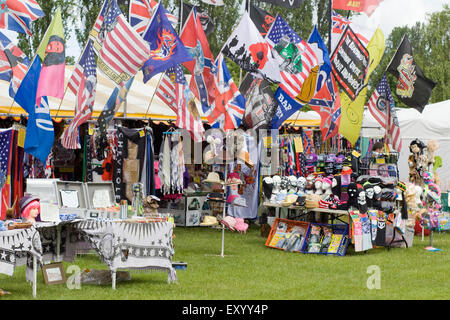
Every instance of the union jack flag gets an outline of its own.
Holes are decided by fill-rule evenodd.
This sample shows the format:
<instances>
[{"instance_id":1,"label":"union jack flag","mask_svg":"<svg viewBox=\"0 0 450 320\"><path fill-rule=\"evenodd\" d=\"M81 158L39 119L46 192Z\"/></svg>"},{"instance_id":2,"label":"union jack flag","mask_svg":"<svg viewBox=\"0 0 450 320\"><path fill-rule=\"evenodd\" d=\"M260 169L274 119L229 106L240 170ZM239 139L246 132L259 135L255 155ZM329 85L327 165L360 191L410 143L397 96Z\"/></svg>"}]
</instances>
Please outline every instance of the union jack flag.
<instances>
[{"instance_id":1,"label":"union jack flag","mask_svg":"<svg viewBox=\"0 0 450 320\"><path fill-rule=\"evenodd\" d=\"M334 11L332 13L332 22L331 45L331 52L333 52L337 45L347 26L349 24L357 37L363 44L366 48L367 46L375 31L375 30L366 27L361 25L356 24L353 22L347 19Z\"/></svg>"},{"instance_id":2,"label":"union jack flag","mask_svg":"<svg viewBox=\"0 0 450 320\"><path fill-rule=\"evenodd\" d=\"M245 99L239 91L230 74L226 65L223 54L220 53L215 63L217 71L214 77L215 83L215 100L213 104L206 114L205 114L212 127L227 130L238 128L244 115L245 109Z\"/></svg>"},{"instance_id":3,"label":"union jack flag","mask_svg":"<svg viewBox=\"0 0 450 320\"><path fill-rule=\"evenodd\" d=\"M214 74L216 70L213 57L204 31L195 7L191 11L180 35L180 38L187 49L188 49L194 60L185 62L184 65L191 73L193 75L190 82L190 88L196 97L201 103L203 112L207 112L214 100Z\"/></svg>"},{"instance_id":4,"label":"union jack flag","mask_svg":"<svg viewBox=\"0 0 450 320\"><path fill-rule=\"evenodd\" d=\"M0 79L10 82L9 94L13 99L16 92L27 71L30 61L27 56L2 33L0 31Z\"/></svg>"},{"instance_id":5,"label":"union jack flag","mask_svg":"<svg viewBox=\"0 0 450 320\"><path fill-rule=\"evenodd\" d=\"M340 123L341 115L341 105L338 88L333 76L331 75L327 79L325 83L309 103L312 109L320 114L321 120L321 128L323 142L324 141L338 133Z\"/></svg>"},{"instance_id":6,"label":"union jack flag","mask_svg":"<svg viewBox=\"0 0 450 320\"><path fill-rule=\"evenodd\" d=\"M95 98L97 80L95 54L92 45L92 41L88 39L88 43L80 59L73 72L68 84L68 88L77 96L74 119L65 130L61 139L61 142L64 147L68 149L76 149L81 147L78 141L78 130L79 126L91 118L93 106Z\"/></svg>"},{"instance_id":7,"label":"union jack flag","mask_svg":"<svg viewBox=\"0 0 450 320\"><path fill-rule=\"evenodd\" d=\"M142 37L150 22L154 12L155 8L158 3L154 0L131 0L129 7L129 16L130 24ZM179 19L174 15L168 12L165 14L172 25L176 25Z\"/></svg>"},{"instance_id":8,"label":"union jack flag","mask_svg":"<svg viewBox=\"0 0 450 320\"><path fill-rule=\"evenodd\" d=\"M32 34L30 28L31 22L36 20L44 16L44 13L38 3L34 0L0 0L0 28L12 30L21 33L25 33L31 36Z\"/></svg>"},{"instance_id":9,"label":"union jack flag","mask_svg":"<svg viewBox=\"0 0 450 320\"><path fill-rule=\"evenodd\" d=\"M174 113L177 114L177 119L176 126L185 129L190 132L191 135L195 142L202 142L204 134L204 129L202 121L191 92L188 86L186 86L186 80L181 65L178 65L167 69L156 91L156 96L160 98L165 104L169 106Z\"/></svg>"}]
</instances>

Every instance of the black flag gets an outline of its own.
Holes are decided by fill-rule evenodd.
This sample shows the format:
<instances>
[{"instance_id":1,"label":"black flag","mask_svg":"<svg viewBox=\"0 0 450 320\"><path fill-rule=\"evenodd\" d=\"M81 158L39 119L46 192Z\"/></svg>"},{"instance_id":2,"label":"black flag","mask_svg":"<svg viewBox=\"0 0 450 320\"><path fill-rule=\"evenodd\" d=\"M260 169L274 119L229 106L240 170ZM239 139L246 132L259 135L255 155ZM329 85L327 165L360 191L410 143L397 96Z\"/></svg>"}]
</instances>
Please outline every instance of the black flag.
<instances>
[{"instance_id":1,"label":"black flag","mask_svg":"<svg viewBox=\"0 0 450 320\"><path fill-rule=\"evenodd\" d=\"M287 8L291 8L291 9L300 7L304 1L305 0L264 0L262 1L267 2L275 5L280 6Z\"/></svg>"},{"instance_id":2,"label":"black flag","mask_svg":"<svg viewBox=\"0 0 450 320\"><path fill-rule=\"evenodd\" d=\"M274 17L266 11L250 3L250 12L249 12L251 20L253 21L261 35L265 37L270 28L270 27L275 20L275 17ZM248 5L246 5L246 8L248 8Z\"/></svg>"},{"instance_id":3,"label":"black flag","mask_svg":"<svg viewBox=\"0 0 450 320\"><path fill-rule=\"evenodd\" d=\"M397 85L394 91L399 99L408 106L416 109L420 112L422 112L430 97L433 89L436 83L425 76L419 67L415 62L413 55L412 48L407 36L405 35L398 49L386 70L390 72L397 78Z\"/></svg>"},{"instance_id":4,"label":"black flag","mask_svg":"<svg viewBox=\"0 0 450 320\"><path fill-rule=\"evenodd\" d=\"M211 19L206 10L202 9L201 7L195 6L198 15L204 31L206 36L207 36L214 31L215 26ZM182 26L184 26L184 24L188 18L189 15L191 11L194 6L190 4L183 2L183 9Z\"/></svg>"},{"instance_id":5,"label":"black flag","mask_svg":"<svg viewBox=\"0 0 450 320\"><path fill-rule=\"evenodd\" d=\"M243 124L246 129L254 128L255 129L268 129L269 126L275 112L277 105L273 92L270 87L270 84L266 80L252 76L250 73L247 73L242 82L239 89L246 101L246 106L243 120Z\"/></svg>"}]
</instances>

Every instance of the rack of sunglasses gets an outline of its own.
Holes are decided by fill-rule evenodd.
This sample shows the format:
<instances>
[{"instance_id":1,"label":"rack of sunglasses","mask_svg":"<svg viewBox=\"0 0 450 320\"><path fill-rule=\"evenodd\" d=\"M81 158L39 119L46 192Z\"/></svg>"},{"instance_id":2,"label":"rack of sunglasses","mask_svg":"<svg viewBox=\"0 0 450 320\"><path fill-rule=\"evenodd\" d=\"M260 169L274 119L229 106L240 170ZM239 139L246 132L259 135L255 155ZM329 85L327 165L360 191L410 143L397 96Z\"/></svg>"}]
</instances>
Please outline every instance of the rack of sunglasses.
<instances>
[{"instance_id":1,"label":"rack of sunglasses","mask_svg":"<svg viewBox=\"0 0 450 320\"><path fill-rule=\"evenodd\" d=\"M359 168L359 174L364 175L377 176L387 178L387 177L399 179L399 173L397 164L399 157L399 152L382 153L378 153L372 152L366 157L362 159Z\"/></svg>"}]
</instances>

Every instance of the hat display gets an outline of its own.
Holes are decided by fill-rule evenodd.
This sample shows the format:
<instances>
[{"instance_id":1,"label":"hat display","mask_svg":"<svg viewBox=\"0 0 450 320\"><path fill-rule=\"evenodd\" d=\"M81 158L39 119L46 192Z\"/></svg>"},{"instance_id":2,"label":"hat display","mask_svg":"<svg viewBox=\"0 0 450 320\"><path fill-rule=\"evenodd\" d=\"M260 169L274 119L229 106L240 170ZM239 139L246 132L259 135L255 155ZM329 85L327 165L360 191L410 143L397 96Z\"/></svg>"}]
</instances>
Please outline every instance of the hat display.
<instances>
[{"instance_id":1,"label":"hat display","mask_svg":"<svg viewBox=\"0 0 450 320\"><path fill-rule=\"evenodd\" d=\"M224 183L220 178L219 174L216 172L210 172L208 175L207 179L204 180L204 182L214 183L219 184L224 184Z\"/></svg>"},{"instance_id":2,"label":"hat display","mask_svg":"<svg viewBox=\"0 0 450 320\"><path fill-rule=\"evenodd\" d=\"M283 206L288 207L295 203L298 197L296 194L290 194L286 196L286 197L281 204Z\"/></svg>"},{"instance_id":3,"label":"hat display","mask_svg":"<svg viewBox=\"0 0 450 320\"><path fill-rule=\"evenodd\" d=\"M38 201L41 200L37 197L30 194L25 194L19 201L19 207L21 212L25 209L27 205L34 201Z\"/></svg>"}]
</instances>

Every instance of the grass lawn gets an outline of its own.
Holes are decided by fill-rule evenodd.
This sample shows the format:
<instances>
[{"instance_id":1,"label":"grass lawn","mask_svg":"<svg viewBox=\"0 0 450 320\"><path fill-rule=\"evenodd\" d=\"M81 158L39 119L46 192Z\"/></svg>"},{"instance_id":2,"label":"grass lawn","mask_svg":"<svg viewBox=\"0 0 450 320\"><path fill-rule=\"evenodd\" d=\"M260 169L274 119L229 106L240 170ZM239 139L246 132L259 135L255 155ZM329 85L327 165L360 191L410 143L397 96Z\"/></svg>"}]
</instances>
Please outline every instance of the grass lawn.
<instances>
[{"instance_id":1,"label":"grass lawn","mask_svg":"<svg viewBox=\"0 0 450 320\"><path fill-rule=\"evenodd\" d=\"M450 275L449 271L450 233L435 233L434 246L444 251L431 253L423 249L430 244L428 236L422 243L421 237L415 237L413 247L408 249L394 248L389 251L383 248L373 249L366 253L355 253L350 248L345 257L340 257L291 253L265 247L265 238L261 237L259 228L253 225L245 235L225 231L225 258L220 257L221 243L221 231L209 228L175 228L175 251L174 261L183 261L188 263L187 270L177 270L178 283L168 285L166 272L133 273L131 281L117 284L117 291L112 291L110 286L83 285L81 290L70 290L64 285L46 286L43 281L42 273L38 272L38 299L93 299L124 300L128 299L165 300L241 300L346 299L450 299ZM32 299L31 287L25 280L25 266L17 268L12 278L0 273L0 288L12 292L10 296L0 297L0 300L19 299ZM368 277L367 266L378 265L381 271L381 290L368 290L366 284ZM75 260L75 264L81 268L106 269L96 255L85 255ZM70 263L63 263L66 270Z\"/></svg>"}]
</instances>

